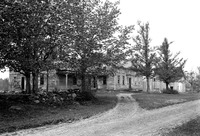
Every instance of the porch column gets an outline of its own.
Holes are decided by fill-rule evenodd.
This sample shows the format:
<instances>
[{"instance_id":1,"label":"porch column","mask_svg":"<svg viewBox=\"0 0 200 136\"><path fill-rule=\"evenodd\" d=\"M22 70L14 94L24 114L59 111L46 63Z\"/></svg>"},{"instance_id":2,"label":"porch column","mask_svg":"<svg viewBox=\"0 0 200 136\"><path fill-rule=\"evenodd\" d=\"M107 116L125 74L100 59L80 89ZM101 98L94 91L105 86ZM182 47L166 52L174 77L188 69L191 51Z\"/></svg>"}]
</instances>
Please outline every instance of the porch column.
<instances>
[{"instance_id":1,"label":"porch column","mask_svg":"<svg viewBox=\"0 0 200 136\"><path fill-rule=\"evenodd\" d=\"M68 74L66 74L66 89L68 89Z\"/></svg>"},{"instance_id":2,"label":"porch column","mask_svg":"<svg viewBox=\"0 0 200 136\"><path fill-rule=\"evenodd\" d=\"M113 80L113 89L116 90L116 86L117 82L118 79L116 79L117 77L118 76L114 75Z\"/></svg>"}]
</instances>

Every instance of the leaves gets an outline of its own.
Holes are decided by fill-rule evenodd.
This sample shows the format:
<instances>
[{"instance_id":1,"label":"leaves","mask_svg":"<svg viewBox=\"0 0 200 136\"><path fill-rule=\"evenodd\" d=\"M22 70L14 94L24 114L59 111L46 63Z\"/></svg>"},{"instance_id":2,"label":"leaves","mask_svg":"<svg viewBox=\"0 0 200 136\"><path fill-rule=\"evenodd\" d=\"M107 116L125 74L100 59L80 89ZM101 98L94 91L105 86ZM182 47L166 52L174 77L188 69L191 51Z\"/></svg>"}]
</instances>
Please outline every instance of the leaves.
<instances>
[{"instance_id":1,"label":"leaves","mask_svg":"<svg viewBox=\"0 0 200 136\"><path fill-rule=\"evenodd\" d=\"M159 48L159 60L157 64L156 63L156 68L155 72L157 76L158 75L160 80L163 81L168 84L172 82L174 82L180 80L184 75L183 68L186 62L187 61L182 59L184 58L180 58L179 60L178 55L181 53L179 52L174 55L170 52L169 47L169 45L173 43L173 42L168 43L168 40L165 38L162 44Z\"/></svg>"},{"instance_id":2,"label":"leaves","mask_svg":"<svg viewBox=\"0 0 200 136\"><path fill-rule=\"evenodd\" d=\"M153 75L154 66L155 58L155 54L153 48L150 47L151 38L150 40L149 35L149 23L143 24L140 23L142 22L138 22L139 29L137 33L139 34L133 38L133 40L135 43L135 45L133 49L134 50L132 58L132 69L137 72L138 72L138 74L149 78L149 77Z\"/></svg>"},{"instance_id":3,"label":"leaves","mask_svg":"<svg viewBox=\"0 0 200 136\"><path fill-rule=\"evenodd\" d=\"M130 39L129 35L134 27L127 27L123 28L119 26L117 21L120 11L118 8L118 2L114 3L107 1L103 2L99 0L95 0L93 1L85 1L75 2L71 1L70 6L71 6L70 15L71 17L69 23L64 22L63 27L63 36L62 40L64 44L61 48L64 49L62 57L64 56L62 59L68 66L76 71L81 74L89 74L98 75L101 71L105 71L104 67L106 66L115 65L125 58L125 54L124 50L128 44L128 40ZM65 12L70 9L63 8L64 13ZM69 34L69 28L72 30Z\"/></svg>"},{"instance_id":4,"label":"leaves","mask_svg":"<svg viewBox=\"0 0 200 136\"><path fill-rule=\"evenodd\" d=\"M58 43L58 36L59 20L56 14L57 12L52 4L48 0L44 1L38 1L19 0L15 1L8 1L9 4L4 4L3 2L0 17L1 25L0 25L1 55L3 63L2 64L7 66L14 70L19 72L26 71L32 71L35 69L41 69L47 65L43 65L52 55Z\"/></svg>"}]
</instances>

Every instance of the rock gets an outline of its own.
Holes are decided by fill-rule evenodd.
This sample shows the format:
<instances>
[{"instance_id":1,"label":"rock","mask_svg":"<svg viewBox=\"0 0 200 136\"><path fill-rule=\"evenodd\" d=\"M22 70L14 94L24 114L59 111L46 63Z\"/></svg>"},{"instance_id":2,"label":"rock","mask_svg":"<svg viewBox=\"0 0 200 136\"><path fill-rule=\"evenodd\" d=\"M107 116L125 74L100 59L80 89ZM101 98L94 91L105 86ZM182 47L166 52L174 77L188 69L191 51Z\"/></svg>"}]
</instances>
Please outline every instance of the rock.
<instances>
[{"instance_id":1,"label":"rock","mask_svg":"<svg viewBox=\"0 0 200 136\"><path fill-rule=\"evenodd\" d=\"M74 92L72 95L73 99L77 96Z\"/></svg>"},{"instance_id":2,"label":"rock","mask_svg":"<svg viewBox=\"0 0 200 136\"><path fill-rule=\"evenodd\" d=\"M57 99L55 95L53 97L54 102L55 101L57 100Z\"/></svg>"},{"instance_id":3,"label":"rock","mask_svg":"<svg viewBox=\"0 0 200 136\"><path fill-rule=\"evenodd\" d=\"M11 110L21 111L23 109L19 106L12 106L8 109Z\"/></svg>"},{"instance_id":4,"label":"rock","mask_svg":"<svg viewBox=\"0 0 200 136\"><path fill-rule=\"evenodd\" d=\"M80 105L80 103L75 101L75 102L72 103L75 105Z\"/></svg>"},{"instance_id":5,"label":"rock","mask_svg":"<svg viewBox=\"0 0 200 136\"><path fill-rule=\"evenodd\" d=\"M34 100L34 103L40 103L40 101L38 100Z\"/></svg>"}]
</instances>

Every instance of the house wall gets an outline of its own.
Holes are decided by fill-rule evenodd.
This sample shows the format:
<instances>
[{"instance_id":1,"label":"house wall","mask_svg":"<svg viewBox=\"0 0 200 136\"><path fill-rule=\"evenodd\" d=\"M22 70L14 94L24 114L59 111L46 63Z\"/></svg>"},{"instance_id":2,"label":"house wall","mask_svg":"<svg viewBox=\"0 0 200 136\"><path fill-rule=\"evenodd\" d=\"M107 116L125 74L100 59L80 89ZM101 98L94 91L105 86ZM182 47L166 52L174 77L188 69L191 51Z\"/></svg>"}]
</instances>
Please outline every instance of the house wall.
<instances>
[{"instance_id":1,"label":"house wall","mask_svg":"<svg viewBox=\"0 0 200 136\"><path fill-rule=\"evenodd\" d=\"M25 77L21 74L17 72L10 71L9 79L10 85L9 90L12 91L20 91L24 88L25 90L25 83L26 85L25 81L26 82L24 79L24 85L22 88L22 76L25 80Z\"/></svg>"},{"instance_id":2,"label":"house wall","mask_svg":"<svg viewBox=\"0 0 200 136\"><path fill-rule=\"evenodd\" d=\"M117 69L114 75L104 76L98 76L96 80L97 80L97 85L98 89L113 90L122 90L126 89L137 90L141 90L146 91L147 86L146 83L146 79L141 76L137 77L134 72L128 69L120 68L118 69ZM65 73L59 74L55 71L57 70L53 70L49 71L49 91L56 90L54 89L61 90L72 89L81 88L81 79L77 77L76 76L76 81L74 81L74 77L71 75L74 75L69 73L67 74ZM24 76L16 72L10 72L10 84L11 82L10 89L11 91L15 90L16 91L21 91L23 87L25 91L26 87L26 80ZM156 79L150 79L150 88L151 92L160 92L164 89L166 88L164 83ZM176 82L169 85L173 86L174 89L180 92L185 92L186 88L184 82ZM41 80L40 76L39 79L38 86L44 90L46 90L47 86L47 73L42 71L41 76L43 73L44 79L44 80L43 84L41 84ZM20 86L22 85L22 76L24 79L24 87ZM94 88L93 84L94 80L93 78L92 80L92 88ZM129 78L131 81L131 83L129 83ZM106 84L104 81L106 78Z\"/></svg>"},{"instance_id":3,"label":"house wall","mask_svg":"<svg viewBox=\"0 0 200 136\"><path fill-rule=\"evenodd\" d=\"M127 69L121 68L119 69L117 69L115 75L113 76L108 77L108 82L107 89L118 90L123 89L121 90L128 89L131 87L131 89L134 89L141 88L141 85L137 84L141 81L136 81L135 72L132 71ZM131 82L129 84L129 80L130 78Z\"/></svg>"},{"instance_id":4,"label":"house wall","mask_svg":"<svg viewBox=\"0 0 200 136\"><path fill-rule=\"evenodd\" d=\"M186 92L186 86L184 82L183 83L181 82L174 82L176 83L171 83L170 86L172 86L174 90L176 90L181 93Z\"/></svg>"},{"instance_id":5,"label":"house wall","mask_svg":"<svg viewBox=\"0 0 200 136\"><path fill-rule=\"evenodd\" d=\"M149 80L150 91L153 92L160 92L164 89L166 88L164 83L154 78ZM145 77L143 80L143 89L146 93L147 89L147 83Z\"/></svg>"},{"instance_id":6,"label":"house wall","mask_svg":"<svg viewBox=\"0 0 200 136\"><path fill-rule=\"evenodd\" d=\"M110 90L114 90L114 76L99 76L97 79L98 90L99 89L105 89L105 90L109 89ZM104 84L104 80L106 80L106 81Z\"/></svg>"},{"instance_id":7,"label":"house wall","mask_svg":"<svg viewBox=\"0 0 200 136\"><path fill-rule=\"evenodd\" d=\"M9 80L11 84L10 85L10 89L8 90L15 91L21 91L26 90L26 77L21 74L17 72L10 71L9 78ZM49 90L52 90L58 87L59 86L58 83L58 78L56 74L56 71L55 70L51 70L50 72L49 70ZM38 81L38 87L45 90L47 86L47 74L46 72L42 72L39 76ZM43 73L44 79L43 85L42 83L41 85L41 79L40 77ZM23 84L24 86L22 87L22 78L24 78L24 84ZM32 80L30 82L32 87ZM25 89L22 89L23 88Z\"/></svg>"},{"instance_id":8,"label":"house wall","mask_svg":"<svg viewBox=\"0 0 200 136\"><path fill-rule=\"evenodd\" d=\"M163 89L166 89L166 84L163 82L153 78L152 80L151 78L149 82L150 86L150 91L153 92L162 92ZM171 83L169 86L169 87L173 87L173 89L179 91L177 92L182 93L186 92L186 90L185 83L183 82L173 82L175 83ZM143 90L145 91L147 90L146 79L144 79L143 82Z\"/></svg>"}]
</instances>

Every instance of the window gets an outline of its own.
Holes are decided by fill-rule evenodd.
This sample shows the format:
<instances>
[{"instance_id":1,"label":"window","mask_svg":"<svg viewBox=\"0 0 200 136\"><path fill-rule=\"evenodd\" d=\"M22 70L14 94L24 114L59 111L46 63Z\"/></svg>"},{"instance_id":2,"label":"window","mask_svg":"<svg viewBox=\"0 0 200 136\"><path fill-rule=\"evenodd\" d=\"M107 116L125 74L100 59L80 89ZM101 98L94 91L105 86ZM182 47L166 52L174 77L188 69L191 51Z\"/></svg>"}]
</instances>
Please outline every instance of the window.
<instances>
[{"instance_id":1,"label":"window","mask_svg":"<svg viewBox=\"0 0 200 136\"><path fill-rule=\"evenodd\" d=\"M44 85L44 74L41 74L40 77L40 85Z\"/></svg>"},{"instance_id":2,"label":"window","mask_svg":"<svg viewBox=\"0 0 200 136\"><path fill-rule=\"evenodd\" d=\"M123 85L125 85L125 76L123 76Z\"/></svg>"},{"instance_id":3,"label":"window","mask_svg":"<svg viewBox=\"0 0 200 136\"><path fill-rule=\"evenodd\" d=\"M118 75L118 84L120 84L120 75Z\"/></svg>"},{"instance_id":4,"label":"window","mask_svg":"<svg viewBox=\"0 0 200 136\"><path fill-rule=\"evenodd\" d=\"M103 85L106 85L107 83L107 77L105 75L103 78Z\"/></svg>"},{"instance_id":5,"label":"window","mask_svg":"<svg viewBox=\"0 0 200 136\"><path fill-rule=\"evenodd\" d=\"M73 85L76 85L77 83L77 78L75 77L73 77Z\"/></svg>"}]
</instances>

